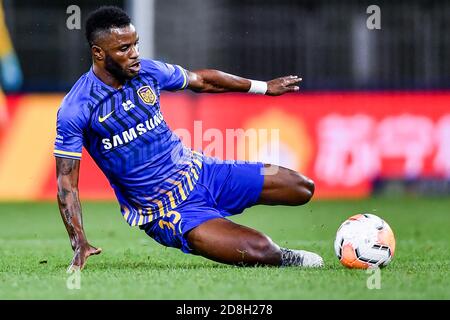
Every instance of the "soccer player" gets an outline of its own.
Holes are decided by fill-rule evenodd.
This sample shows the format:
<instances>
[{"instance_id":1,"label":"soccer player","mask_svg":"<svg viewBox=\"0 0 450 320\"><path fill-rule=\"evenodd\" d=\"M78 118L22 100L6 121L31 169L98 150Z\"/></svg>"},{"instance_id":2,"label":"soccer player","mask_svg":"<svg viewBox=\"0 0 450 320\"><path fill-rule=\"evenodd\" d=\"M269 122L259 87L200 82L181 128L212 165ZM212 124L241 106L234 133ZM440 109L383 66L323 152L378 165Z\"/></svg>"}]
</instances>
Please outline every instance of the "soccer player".
<instances>
[{"instance_id":1,"label":"soccer player","mask_svg":"<svg viewBox=\"0 0 450 320\"><path fill-rule=\"evenodd\" d=\"M298 90L301 79L296 76L289 76L265 82L246 79L214 70L189 71L179 66L151 60L139 59L138 34L126 13L118 7L102 7L91 13L86 23L86 34L91 50L93 62L92 69L81 77L64 99L57 115L57 132L55 147L59 209L70 238L74 256L69 268L83 268L89 256L99 254L102 250L89 244L84 231L78 189L80 162L83 145L108 179L117 197L123 216L129 225L137 226L162 245L181 249L185 253L196 254L221 263L246 266L264 265L281 266L321 267L324 261L318 254L302 250L292 250L279 247L267 236L257 231L230 221L227 217L240 213L246 208L259 204L296 206L306 204L314 194L314 185L311 180L292 170L260 163L240 162L222 162L185 147L177 136L171 132L160 111L159 99L161 90L173 91L189 89L199 93L248 92L277 96Z\"/></svg>"}]
</instances>

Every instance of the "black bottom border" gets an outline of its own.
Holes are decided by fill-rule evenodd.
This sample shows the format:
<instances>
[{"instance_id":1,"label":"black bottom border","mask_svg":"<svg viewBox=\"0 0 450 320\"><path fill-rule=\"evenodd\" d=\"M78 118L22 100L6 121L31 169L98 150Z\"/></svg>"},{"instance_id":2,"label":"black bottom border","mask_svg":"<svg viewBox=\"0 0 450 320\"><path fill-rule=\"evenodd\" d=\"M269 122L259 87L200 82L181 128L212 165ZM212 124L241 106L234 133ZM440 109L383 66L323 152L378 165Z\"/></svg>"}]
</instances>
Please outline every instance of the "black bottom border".
<instances>
[{"instance_id":1,"label":"black bottom border","mask_svg":"<svg viewBox=\"0 0 450 320\"><path fill-rule=\"evenodd\" d=\"M56 309L63 310L60 316L67 318L75 317L79 319L81 314L92 316L97 314L103 318L110 315L115 318L123 313L129 316L147 317L145 315L159 316L163 319L223 319L230 318L253 319L300 319L308 317L319 318L325 317L342 318L358 318L362 315L366 318L376 317L378 319L392 312L400 312L403 318L410 316L416 316L425 310L428 317L433 313L440 314L449 310L450 300L300 300L168 300L69 300L2 300L0 304L3 313L10 310L16 316L23 313L29 313L36 317L40 315L46 317Z\"/></svg>"}]
</instances>

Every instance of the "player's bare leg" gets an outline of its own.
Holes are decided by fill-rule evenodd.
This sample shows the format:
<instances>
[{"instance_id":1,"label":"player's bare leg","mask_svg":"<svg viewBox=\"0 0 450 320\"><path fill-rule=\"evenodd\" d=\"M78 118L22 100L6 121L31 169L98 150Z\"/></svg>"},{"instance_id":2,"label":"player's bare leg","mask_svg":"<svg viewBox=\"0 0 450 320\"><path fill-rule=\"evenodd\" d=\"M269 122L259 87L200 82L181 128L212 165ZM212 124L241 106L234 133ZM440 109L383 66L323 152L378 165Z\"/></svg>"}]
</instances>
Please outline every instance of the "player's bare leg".
<instances>
[{"instance_id":1,"label":"player's bare leg","mask_svg":"<svg viewBox=\"0 0 450 320\"><path fill-rule=\"evenodd\" d=\"M318 254L302 250L294 250L281 248L265 235L253 229L239 225L224 219L215 219L205 223L190 232L188 236L188 241L198 254L219 262L231 264L287 266L322 267L323 260ZM258 204L273 205L283 205L296 206L306 204L312 197L314 193L314 184L311 180L296 172L285 168L265 164L264 173L264 185Z\"/></svg>"},{"instance_id":2,"label":"player's bare leg","mask_svg":"<svg viewBox=\"0 0 450 320\"><path fill-rule=\"evenodd\" d=\"M279 247L273 243L271 239L259 232L250 228L235 223L225 219L218 218L207 221L189 232L187 238L190 247L198 254L215 261L223 263L236 265L240 264L251 265L261 264L262 265L280 265L281 257L281 253Z\"/></svg>"},{"instance_id":3,"label":"player's bare leg","mask_svg":"<svg viewBox=\"0 0 450 320\"><path fill-rule=\"evenodd\" d=\"M191 246L198 254L215 261L230 264L287 266L320 267L324 265L321 257L314 253L302 250L294 250L281 248L265 235L253 229L239 225L224 219L215 219L206 222L194 229L188 234L187 239ZM264 185L258 204L273 205L285 205L294 206L306 204L312 197L314 193L314 184L311 180L296 172L285 168L265 164L264 173Z\"/></svg>"},{"instance_id":4,"label":"player's bare leg","mask_svg":"<svg viewBox=\"0 0 450 320\"><path fill-rule=\"evenodd\" d=\"M315 188L314 182L310 179L302 175L295 171L285 168L273 165L266 164L264 167L264 186L257 204L272 205L277 205L296 206L303 205L309 202L314 194ZM323 259L315 253L302 250L295 250L280 248L281 252L283 253L282 262L283 265L296 265L300 264L308 266L319 267L323 265Z\"/></svg>"},{"instance_id":5,"label":"player's bare leg","mask_svg":"<svg viewBox=\"0 0 450 320\"><path fill-rule=\"evenodd\" d=\"M215 261L228 264L235 265L256 266L254 265L285 266L320 267L323 265L322 258L315 254L300 250L292 250L281 248L277 245L267 236L255 230L235 223L225 219L218 218L207 221L189 232L187 236L188 243L195 253Z\"/></svg>"},{"instance_id":6,"label":"player's bare leg","mask_svg":"<svg viewBox=\"0 0 450 320\"><path fill-rule=\"evenodd\" d=\"M297 206L306 204L312 198L315 189L314 182L308 178L292 170L278 166L265 164L264 170L264 185L259 199L258 204L269 205L276 205Z\"/></svg>"}]
</instances>

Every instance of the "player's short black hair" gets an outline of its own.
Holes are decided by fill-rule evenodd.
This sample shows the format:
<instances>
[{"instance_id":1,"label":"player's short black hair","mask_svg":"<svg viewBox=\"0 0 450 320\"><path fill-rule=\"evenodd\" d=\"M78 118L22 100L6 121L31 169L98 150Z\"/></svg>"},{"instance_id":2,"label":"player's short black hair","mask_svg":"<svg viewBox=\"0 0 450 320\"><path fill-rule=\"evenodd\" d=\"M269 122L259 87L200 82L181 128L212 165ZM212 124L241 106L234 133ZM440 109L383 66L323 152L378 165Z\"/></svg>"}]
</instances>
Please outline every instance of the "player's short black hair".
<instances>
[{"instance_id":1,"label":"player's short black hair","mask_svg":"<svg viewBox=\"0 0 450 320\"><path fill-rule=\"evenodd\" d=\"M95 39L98 32L107 31L113 28L120 28L125 27L131 24L131 20L127 13L122 9L118 7L114 6L102 6L91 13L88 17L85 26L85 32L86 38L90 46L94 45Z\"/></svg>"}]
</instances>

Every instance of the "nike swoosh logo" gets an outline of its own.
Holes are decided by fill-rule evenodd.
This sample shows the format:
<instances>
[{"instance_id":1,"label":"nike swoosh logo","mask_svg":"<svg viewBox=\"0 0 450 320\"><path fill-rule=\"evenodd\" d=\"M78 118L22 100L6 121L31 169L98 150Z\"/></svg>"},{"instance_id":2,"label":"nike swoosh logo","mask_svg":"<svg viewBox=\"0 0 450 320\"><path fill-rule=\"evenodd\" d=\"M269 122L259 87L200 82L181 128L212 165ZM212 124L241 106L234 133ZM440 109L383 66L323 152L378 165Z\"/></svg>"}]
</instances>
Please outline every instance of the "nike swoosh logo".
<instances>
[{"instance_id":1,"label":"nike swoosh logo","mask_svg":"<svg viewBox=\"0 0 450 320\"><path fill-rule=\"evenodd\" d=\"M112 112L103 117L99 116L98 120L99 120L100 123L102 123L108 119L114 112L113 110Z\"/></svg>"}]
</instances>

